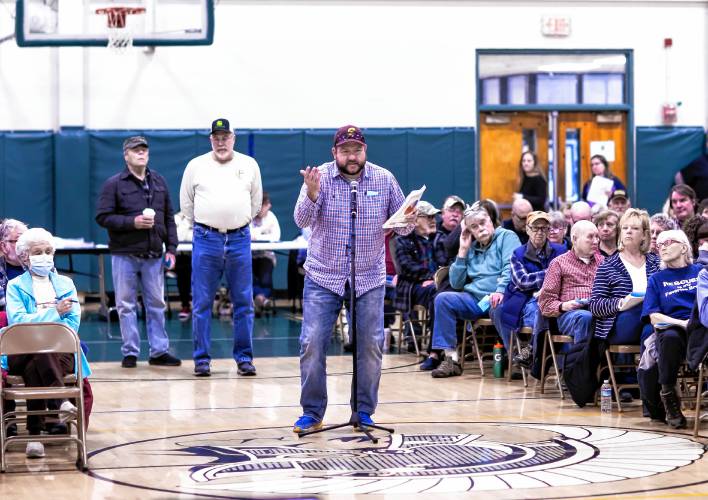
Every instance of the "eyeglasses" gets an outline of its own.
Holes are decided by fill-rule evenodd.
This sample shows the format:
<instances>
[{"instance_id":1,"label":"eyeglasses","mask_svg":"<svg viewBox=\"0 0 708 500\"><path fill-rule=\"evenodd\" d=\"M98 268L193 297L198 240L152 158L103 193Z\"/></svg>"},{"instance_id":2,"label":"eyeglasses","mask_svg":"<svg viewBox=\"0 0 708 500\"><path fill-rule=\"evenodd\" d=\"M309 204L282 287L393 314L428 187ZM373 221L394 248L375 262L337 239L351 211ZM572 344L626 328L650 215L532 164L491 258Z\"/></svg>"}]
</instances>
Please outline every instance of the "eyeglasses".
<instances>
[{"instance_id":1,"label":"eyeglasses","mask_svg":"<svg viewBox=\"0 0 708 500\"><path fill-rule=\"evenodd\" d=\"M210 138L213 142L220 143L225 143L233 139L234 135L233 134L230 134L226 135L221 135L217 136L215 135L211 135Z\"/></svg>"},{"instance_id":2,"label":"eyeglasses","mask_svg":"<svg viewBox=\"0 0 708 500\"><path fill-rule=\"evenodd\" d=\"M683 244L682 243L682 242L676 240L668 239L657 243L657 248L662 248L667 247L675 243Z\"/></svg>"},{"instance_id":3,"label":"eyeglasses","mask_svg":"<svg viewBox=\"0 0 708 500\"><path fill-rule=\"evenodd\" d=\"M548 233L550 229L549 226L534 226L528 225L530 226L527 226L530 231L534 233Z\"/></svg>"},{"instance_id":4,"label":"eyeglasses","mask_svg":"<svg viewBox=\"0 0 708 500\"><path fill-rule=\"evenodd\" d=\"M549 232L557 232L564 231L567 229L563 226L552 226L549 228Z\"/></svg>"}]
</instances>

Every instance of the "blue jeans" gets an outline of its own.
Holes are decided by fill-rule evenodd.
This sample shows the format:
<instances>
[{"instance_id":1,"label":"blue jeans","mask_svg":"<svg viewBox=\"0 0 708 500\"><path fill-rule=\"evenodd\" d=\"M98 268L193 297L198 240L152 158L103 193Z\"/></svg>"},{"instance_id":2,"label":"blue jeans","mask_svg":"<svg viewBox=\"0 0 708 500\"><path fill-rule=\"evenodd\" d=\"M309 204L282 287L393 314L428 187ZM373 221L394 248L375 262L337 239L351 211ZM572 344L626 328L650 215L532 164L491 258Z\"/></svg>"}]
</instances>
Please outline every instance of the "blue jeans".
<instances>
[{"instance_id":1,"label":"blue jeans","mask_svg":"<svg viewBox=\"0 0 708 500\"><path fill-rule=\"evenodd\" d=\"M211 359L209 355L212 306L221 278L225 276L233 308L233 357L237 363L252 360L252 335L254 316L252 297L252 265L250 232L248 226L229 234L220 233L195 224L193 235L192 270L192 300L193 304L192 321L194 348L193 357L195 365L208 364Z\"/></svg>"},{"instance_id":2,"label":"blue jeans","mask_svg":"<svg viewBox=\"0 0 708 500\"><path fill-rule=\"evenodd\" d=\"M521 321L521 327L535 327L536 318L539 311L539 307L536 298L532 297L523 307ZM510 340L512 330L503 326L501 319L501 306L495 309L497 310L492 310L490 315L494 323L494 325L501 338L507 352L510 352Z\"/></svg>"},{"instance_id":3,"label":"blue jeans","mask_svg":"<svg viewBox=\"0 0 708 500\"><path fill-rule=\"evenodd\" d=\"M169 342L165 327L164 279L162 258L146 259L128 255L121 255L113 254L112 259L112 271L116 302L123 344L121 349L123 356L139 356L140 350L140 338L137 322L137 297L138 283L140 283L146 312L146 323L150 357L157 357L167 352L169 348Z\"/></svg>"},{"instance_id":4,"label":"blue jeans","mask_svg":"<svg viewBox=\"0 0 708 500\"><path fill-rule=\"evenodd\" d=\"M571 310L560 315L557 320L558 328L562 334L572 336L574 340L575 345L590 336L593 322L593 317L591 311L584 309Z\"/></svg>"},{"instance_id":5,"label":"blue jeans","mask_svg":"<svg viewBox=\"0 0 708 500\"><path fill-rule=\"evenodd\" d=\"M433 329L432 348L434 350L456 349L457 344L456 323L458 319L469 320L474 320L487 316L487 312L482 312L477 305L477 299L469 293L464 292L443 292L436 295L434 303L435 313L435 317Z\"/></svg>"},{"instance_id":6,"label":"blue jeans","mask_svg":"<svg viewBox=\"0 0 708 500\"><path fill-rule=\"evenodd\" d=\"M341 296L316 284L309 277L305 277L303 297L303 319L300 340L301 402L303 413L319 421L323 419L327 407L326 366L326 353L335 324L343 303L349 302L349 286L345 286L345 295ZM357 341L357 366L358 384L357 391L358 407L351 410L374 414L377 405L384 338L383 333L383 301L386 287L382 286L369 291L356 298Z\"/></svg>"}]
</instances>

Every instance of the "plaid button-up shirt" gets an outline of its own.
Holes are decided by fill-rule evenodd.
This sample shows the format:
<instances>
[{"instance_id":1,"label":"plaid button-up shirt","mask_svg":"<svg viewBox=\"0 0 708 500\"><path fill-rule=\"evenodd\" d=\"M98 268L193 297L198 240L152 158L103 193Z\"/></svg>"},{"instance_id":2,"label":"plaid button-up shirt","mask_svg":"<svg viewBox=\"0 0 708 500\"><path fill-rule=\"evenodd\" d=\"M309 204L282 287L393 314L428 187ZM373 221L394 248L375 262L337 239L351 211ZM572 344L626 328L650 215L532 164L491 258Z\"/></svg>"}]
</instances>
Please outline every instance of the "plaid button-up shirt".
<instances>
[{"instance_id":1,"label":"plaid button-up shirt","mask_svg":"<svg viewBox=\"0 0 708 500\"><path fill-rule=\"evenodd\" d=\"M304 182L294 210L295 223L301 228L310 226L312 230L307 257L304 267L309 278L319 285L339 295L343 295L350 276L350 253L349 248L351 219L350 182L340 174L335 162L329 162L318 167L321 173L319 198L313 203L307 195L307 188ZM358 186L356 229L356 297L385 284L385 231L382 227L385 221L399 209L405 198L394 176L386 169L367 162ZM408 234L415 228L412 224L403 228L394 229L399 234Z\"/></svg>"}]
</instances>

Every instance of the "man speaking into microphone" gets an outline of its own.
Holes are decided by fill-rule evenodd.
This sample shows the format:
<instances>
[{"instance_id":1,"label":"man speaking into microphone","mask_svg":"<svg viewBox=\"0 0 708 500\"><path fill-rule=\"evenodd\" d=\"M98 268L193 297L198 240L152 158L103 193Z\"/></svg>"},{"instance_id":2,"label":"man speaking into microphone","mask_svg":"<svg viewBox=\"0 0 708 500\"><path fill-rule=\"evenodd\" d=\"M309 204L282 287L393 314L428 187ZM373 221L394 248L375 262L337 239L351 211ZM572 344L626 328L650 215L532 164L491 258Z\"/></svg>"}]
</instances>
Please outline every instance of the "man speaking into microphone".
<instances>
[{"instance_id":1,"label":"man speaking into microphone","mask_svg":"<svg viewBox=\"0 0 708 500\"><path fill-rule=\"evenodd\" d=\"M367 161L367 145L362 131L357 126L347 125L336 130L332 149L333 161L299 171L304 180L294 211L295 222L301 228L310 227L312 231L305 265L302 330L300 335L301 405L304 413L294 424L293 431L297 433L321 428L327 405L326 370L326 351L339 313L344 302L349 306L350 288L350 249L351 223L355 219L355 282L357 338L358 407L351 412L357 412L361 426L374 425L371 417L376 409L384 339L383 332L383 305L385 290L385 231L381 225L403 205L404 195L391 172ZM413 230L416 216L415 212L406 219L407 226L395 229L398 234L408 234Z\"/></svg>"}]
</instances>

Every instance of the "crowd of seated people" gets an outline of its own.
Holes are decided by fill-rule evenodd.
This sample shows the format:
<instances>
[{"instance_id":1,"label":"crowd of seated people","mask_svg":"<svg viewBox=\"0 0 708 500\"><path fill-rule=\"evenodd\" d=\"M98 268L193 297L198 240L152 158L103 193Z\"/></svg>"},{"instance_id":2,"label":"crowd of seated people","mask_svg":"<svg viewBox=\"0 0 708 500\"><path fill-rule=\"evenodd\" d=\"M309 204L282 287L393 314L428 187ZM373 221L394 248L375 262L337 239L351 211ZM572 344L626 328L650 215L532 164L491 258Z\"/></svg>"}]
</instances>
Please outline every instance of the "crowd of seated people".
<instances>
[{"instance_id":1,"label":"crowd of seated people","mask_svg":"<svg viewBox=\"0 0 708 500\"><path fill-rule=\"evenodd\" d=\"M674 387L679 366L686 358L686 324L694 304L701 299L697 284L698 271L708 262L708 201L698 202L693 189L685 184L671 187L667 212L652 215L633 205L621 181L610 173L607 161L599 155L592 160L593 175L612 180L612 188L606 194L607 205L579 200L556 211L537 210L530 197L515 192L509 219L502 221L495 201L487 199L466 206L460 197L450 195L444 200L442 213L429 203L420 203L417 230L408 237L393 237L396 256L401 268L397 276L389 276L396 285L392 292L397 309L408 311L413 303L427 307L432 339L419 369L429 371L435 379L461 375L462 369L458 353L462 320L490 318L506 351L510 353L512 333L526 326L534 332L531 340L514 358L514 363L527 368L541 354L533 349L545 340L538 335L549 328L573 338L575 344L597 341L607 344L641 345L642 353L651 341L654 364L640 376L645 414L679 428L687 425L680 411L680 398ZM535 156L524 155L520 168L524 175L534 171ZM664 288L668 282L682 283L680 294L675 290L667 301ZM439 268L447 268L448 279L436 284L433 278ZM432 224L433 215L438 215L437 229ZM703 304L703 316L708 316L708 304ZM702 254L701 265L692 265ZM590 182L583 187L586 196Z\"/></svg>"}]
</instances>

